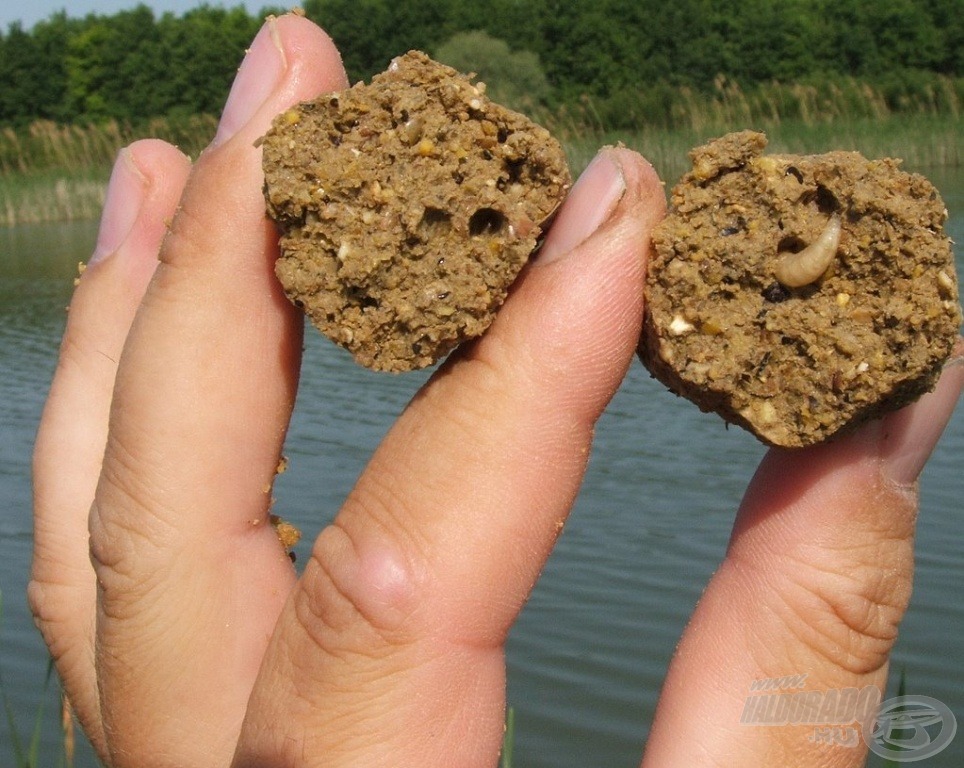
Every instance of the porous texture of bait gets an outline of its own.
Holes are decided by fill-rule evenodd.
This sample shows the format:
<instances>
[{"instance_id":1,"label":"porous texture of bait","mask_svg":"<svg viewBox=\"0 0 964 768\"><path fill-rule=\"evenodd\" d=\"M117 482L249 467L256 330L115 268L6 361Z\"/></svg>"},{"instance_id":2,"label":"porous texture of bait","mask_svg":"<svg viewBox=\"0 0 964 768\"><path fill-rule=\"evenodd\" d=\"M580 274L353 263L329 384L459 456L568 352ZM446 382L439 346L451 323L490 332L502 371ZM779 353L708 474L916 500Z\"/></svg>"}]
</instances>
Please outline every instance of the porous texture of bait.
<instances>
[{"instance_id":1,"label":"porous texture of bait","mask_svg":"<svg viewBox=\"0 0 964 768\"><path fill-rule=\"evenodd\" d=\"M389 69L366 83L302 104L278 116L263 141L267 211L281 229L281 255L275 271L291 301L300 306L323 333L347 349L364 366L381 371L404 371L431 365L463 341L483 334L537 243L544 225L572 184L563 149L546 130L517 113L489 101L480 85L418 51L394 59Z\"/></svg>"},{"instance_id":2,"label":"porous texture of bait","mask_svg":"<svg viewBox=\"0 0 964 768\"><path fill-rule=\"evenodd\" d=\"M653 375L673 391L747 429L769 445L800 447L824 441L867 420L910 403L933 388L959 333L961 314L952 245L943 228L948 213L937 191L924 177L902 171L896 159L868 160L853 151L808 156L764 154L766 136L747 131L726 136L690 152L693 167L673 190L671 213L655 231L646 287L646 312L639 355ZM786 253L798 252L817 239L835 213L841 220L840 243L827 271L807 285L789 289L775 280L775 266Z\"/></svg>"}]
</instances>

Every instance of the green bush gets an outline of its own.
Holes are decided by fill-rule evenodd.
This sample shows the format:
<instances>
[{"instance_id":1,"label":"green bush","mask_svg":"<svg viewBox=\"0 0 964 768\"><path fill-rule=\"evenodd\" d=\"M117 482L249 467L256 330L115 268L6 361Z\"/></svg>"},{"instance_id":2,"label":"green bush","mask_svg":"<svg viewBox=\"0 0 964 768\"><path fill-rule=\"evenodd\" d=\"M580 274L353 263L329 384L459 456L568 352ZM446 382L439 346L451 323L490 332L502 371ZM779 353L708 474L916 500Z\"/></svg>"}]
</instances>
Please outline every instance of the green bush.
<instances>
[{"instance_id":1,"label":"green bush","mask_svg":"<svg viewBox=\"0 0 964 768\"><path fill-rule=\"evenodd\" d=\"M471 31L456 34L440 45L433 54L436 59L465 73L474 72L487 85L487 93L493 100L524 112L545 102L550 92L550 87L537 55L529 50L512 51L506 42L492 37L482 31Z\"/></svg>"}]
</instances>

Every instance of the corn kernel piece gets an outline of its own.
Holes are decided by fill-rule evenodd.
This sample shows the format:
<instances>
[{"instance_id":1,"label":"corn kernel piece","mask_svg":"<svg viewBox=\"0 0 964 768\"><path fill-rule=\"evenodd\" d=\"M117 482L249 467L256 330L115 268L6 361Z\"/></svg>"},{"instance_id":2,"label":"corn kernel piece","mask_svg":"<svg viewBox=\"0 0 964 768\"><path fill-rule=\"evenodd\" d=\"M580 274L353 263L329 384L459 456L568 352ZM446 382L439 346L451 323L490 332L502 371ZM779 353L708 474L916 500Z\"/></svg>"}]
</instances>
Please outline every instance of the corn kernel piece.
<instances>
[{"instance_id":1,"label":"corn kernel piece","mask_svg":"<svg viewBox=\"0 0 964 768\"><path fill-rule=\"evenodd\" d=\"M953 296L955 289L955 283L953 278L948 273L943 270L940 270L937 276L939 291L943 297Z\"/></svg>"},{"instance_id":2,"label":"corn kernel piece","mask_svg":"<svg viewBox=\"0 0 964 768\"><path fill-rule=\"evenodd\" d=\"M669 326L670 333L674 336L680 336L695 330L695 326L689 322L681 315L677 314L673 319Z\"/></svg>"}]
</instances>

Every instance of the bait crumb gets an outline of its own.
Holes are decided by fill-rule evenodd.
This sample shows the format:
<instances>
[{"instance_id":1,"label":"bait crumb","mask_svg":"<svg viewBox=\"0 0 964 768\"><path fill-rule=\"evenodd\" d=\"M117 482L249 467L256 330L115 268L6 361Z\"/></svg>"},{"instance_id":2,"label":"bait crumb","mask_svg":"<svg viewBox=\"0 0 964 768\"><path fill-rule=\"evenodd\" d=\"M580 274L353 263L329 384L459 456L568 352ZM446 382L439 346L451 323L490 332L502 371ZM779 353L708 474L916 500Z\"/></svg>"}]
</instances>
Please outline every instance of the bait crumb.
<instances>
[{"instance_id":1,"label":"bait crumb","mask_svg":"<svg viewBox=\"0 0 964 768\"><path fill-rule=\"evenodd\" d=\"M646 313L639 355L652 374L674 392L750 431L767 445L798 447L817 443L913 401L933 388L958 336L962 320L952 246L943 228L948 213L936 189L924 177L902 171L894 159L868 160L853 151L818 155L764 155L765 135L748 131L726 135L690 152L693 167L672 191L672 212L655 230L646 286ZM796 285L783 285L777 278L788 258Z\"/></svg>"},{"instance_id":2,"label":"bait crumb","mask_svg":"<svg viewBox=\"0 0 964 768\"><path fill-rule=\"evenodd\" d=\"M360 364L376 370L397 372L430 366L462 342L483 334L534 249L545 225L572 184L563 150L547 131L521 115L489 101L480 84L414 50L394 60L386 72L342 92L327 94L279 114L263 141L266 209L281 231L281 255L274 269L287 295L326 336L349 350Z\"/></svg>"},{"instance_id":3,"label":"bait crumb","mask_svg":"<svg viewBox=\"0 0 964 768\"><path fill-rule=\"evenodd\" d=\"M276 515L271 514L269 519L271 524L274 528L277 536L285 551L290 557L293 553L291 551L300 540L301 536L300 529Z\"/></svg>"}]
</instances>

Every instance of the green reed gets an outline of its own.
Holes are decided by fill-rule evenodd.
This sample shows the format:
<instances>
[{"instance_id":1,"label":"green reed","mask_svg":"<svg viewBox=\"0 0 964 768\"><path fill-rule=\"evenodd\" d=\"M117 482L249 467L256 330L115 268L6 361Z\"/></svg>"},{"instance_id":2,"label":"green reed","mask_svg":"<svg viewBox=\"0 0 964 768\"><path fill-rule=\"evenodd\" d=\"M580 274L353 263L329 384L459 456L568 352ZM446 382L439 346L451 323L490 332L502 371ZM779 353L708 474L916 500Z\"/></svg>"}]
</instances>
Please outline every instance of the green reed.
<instances>
[{"instance_id":1,"label":"green reed","mask_svg":"<svg viewBox=\"0 0 964 768\"><path fill-rule=\"evenodd\" d=\"M55 676L53 660L48 661L47 671L42 685L41 700L36 711L28 742L23 739L15 721L15 709L7 694L3 681L0 673L0 696L10 736L10 750L15 768L38 768L49 763L42 763L40 759L40 741L43 730L45 705L50 685ZM73 720L65 699L62 699L62 750L57 765L67 768L72 767L74 751ZM2 618L2 591L0 591L0 618Z\"/></svg>"},{"instance_id":2,"label":"green reed","mask_svg":"<svg viewBox=\"0 0 964 768\"><path fill-rule=\"evenodd\" d=\"M500 758L499 768L513 768L514 743L515 737L515 714L514 707L507 707L505 729L502 748Z\"/></svg>"}]
</instances>

